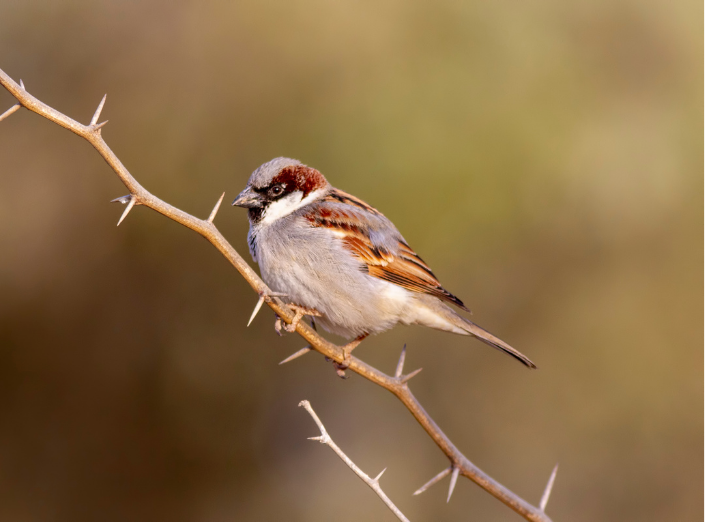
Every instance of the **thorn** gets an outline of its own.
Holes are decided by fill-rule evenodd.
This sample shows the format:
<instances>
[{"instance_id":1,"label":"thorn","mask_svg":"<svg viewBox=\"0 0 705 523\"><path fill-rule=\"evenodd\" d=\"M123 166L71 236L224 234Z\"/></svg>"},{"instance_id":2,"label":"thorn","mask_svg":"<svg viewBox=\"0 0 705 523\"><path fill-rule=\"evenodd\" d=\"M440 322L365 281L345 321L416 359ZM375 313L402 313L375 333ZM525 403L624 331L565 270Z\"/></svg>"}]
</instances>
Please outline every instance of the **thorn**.
<instances>
[{"instance_id":1,"label":"thorn","mask_svg":"<svg viewBox=\"0 0 705 523\"><path fill-rule=\"evenodd\" d=\"M22 79L20 79L20 87L24 90L26 91L26 88L25 87Z\"/></svg>"},{"instance_id":2,"label":"thorn","mask_svg":"<svg viewBox=\"0 0 705 523\"><path fill-rule=\"evenodd\" d=\"M122 196L114 199L109 202L111 203L120 203L125 204L130 202L131 196L129 193L128 195Z\"/></svg>"},{"instance_id":3,"label":"thorn","mask_svg":"<svg viewBox=\"0 0 705 523\"><path fill-rule=\"evenodd\" d=\"M546 506L548 502L554 483L557 474L558 466L558 462L554 468L549 479L539 504L539 508L543 511L545 511Z\"/></svg>"},{"instance_id":4,"label":"thorn","mask_svg":"<svg viewBox=\"0 0 705 523\"><path fill-rule=\"evenodd\" d=\"M404 384L417 375L424 369L420 368L406 375L401 378L401 383Z\"/></svg>"},{"instance_id":5,"label":"thorn","mask_svg":"<svg viewBox=\"0 0 705 523\"><path fill-rule=\"evenodd\" d=\"M272 297L279 297L288 296L284 293L259 291L259 299L249 320L247 324L248 328L250 325L262 306L265 301L270 302ZM224 192L219 201L211 214L211 216L208 221L212 223L212 219L217 211L225 193ZM281 325L278 330L275 325L275 329L281 337L280 329Z\"/></svg>"},{"instance_id":6,"label":"thorn","mask_svg":"<svg viewBox=\"0 0 705 523\"><path fill-rule=\"evenodd\" d=\"M17 103L0 115L0 121L4 120L6 118L21 108L21 104Z\"/></svg>"},{"instance_id":7,"label":"thorn","mask_svg":"<svg viewBox=\"0 0 705 523\"><path fill-rule=\"evenodd\" d=\"M134 206L137 200L133 195L129 195L129 202L118 222L116 226L119 226ZM122 197L120 198L112 201L119 201L123 204L122 199L126 197Z\"/></svg>"},{"instance_id":8,"label":"thorn","mask_svg":"<svg viewBox=\"0 0 705 523\"><path fill-rule=\"evenodd\" d=\"M251 324L257 314L260 310L265 300L265 296L261 295L258 300L251 316L247 324L247 328Z\"/></svg>"},{"instance_id":9,"label":"thorn","mask_svg":"<svg viewBox=\"0 0 705 523\"><path fill-rule=\"evenodd\" d=\"M102 127L108 123L108 120L107 120L92 126L92 130L95 131L99 131Z\"/></svg>"},{"instance_id":10,"label":"thorn","mask_svg":"<svg viewBox=\"0 0 705 523\"><path fill-rule=\"evenodd\" d=\"M404 344L396 369L395 374L395 378L400 378L402 374L403 368L405 362L406 350L406 344Z\"/></svg>"},{"instance_id":11,"label":"thorn","mask_svg":"<svg viewBox=\"0 0 705 523\"><path fill-rule=\"evenodd\" d=\"M217 213L225 195L225 191L223 193L213 209L207 221L210 223L213 223L213 221Z\"/></svg>"},{"instance_id":12,"label":"thorn","mask_svg":"<svg viewBox=\"0 0 705 523\"><path fill-rule=\"evenodd\" d=\"M445 469L435 476L425 484L413 493L414 496L418 495L424 492L429 488L434 485L449 474L451 473L453 467L452 466Z\"/></svg>"},{"instance_id":13,"label":"thorn","mask_svg":"<svg viewBox=\"0 0 705 523\"><path fill-rule=\"evenodd\" d=\"M301 349L283 360L278 364L281 365L289 362L293 360L306 354L311 351L311 347L303 347L305 348Z\"/></svg>"},{"instance_id":14,"label":"thorn","mask_svg":"<svg viewBox=\"0 0 705 523\"><path fill-rule=\"evenodd\" d=\"M106 100L107 94L105 94L95 112L91 120L90 125L90 126L94 126L97 122L102 110Z\"/></svg>"},{"instance_id":15,"label":"thorn","mask_svg":"<svg viewBox=\"0 0 705 523\"><path fill-rule=\"evenodd\" d=\"M452 467L453 471L451 477L448 496L447 499L447 503L449 502L453 493L458 477L460 470L458 467L454 466Z\"/></svg>"},{"instance_id":16,"label":"thorn","mask_svg":"<svg viewBox=\"0 0 705 523\"><path fill-rule=\"evenodd\" d=\"M318 436L316 437L310 437L306 439L317 441L324 443L324 437L322 436Z\"/></svg>"},{"instance_id":17,"label":"thorn","mask_svg":"<svg viewBox=\"0 0 705 523\"><path fill-rule=\"evenodd\" d=\"M385 466L385 469L384 469L375 477L373 481L375 482L379 482L379 480L387 469Z\"/></svg>"}]
</instances>

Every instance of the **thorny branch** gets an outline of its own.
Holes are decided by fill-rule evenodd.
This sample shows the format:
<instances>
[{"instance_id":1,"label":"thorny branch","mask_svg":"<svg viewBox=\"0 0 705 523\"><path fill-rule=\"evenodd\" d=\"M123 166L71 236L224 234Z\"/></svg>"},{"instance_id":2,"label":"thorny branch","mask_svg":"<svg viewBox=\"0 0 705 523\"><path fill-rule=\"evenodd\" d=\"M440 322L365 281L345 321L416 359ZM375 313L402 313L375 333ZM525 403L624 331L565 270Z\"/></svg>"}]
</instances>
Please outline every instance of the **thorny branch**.
<instances>
[{"instance_id":1,"label":"thorny branch","mask_svg":"<svg viewBox=\"0 0 705 523\"><path fill-rule=\"evenodd\" d=\"M299 406L305 408L318 426L321 432L321 436L307 438L313 440L318 441L330 447L350 469L367 484L382 500L387 506L397 517L401 521L409 521L403 513L398 509L381 488L378 481L386 470L386 468L379 473L375 478L371 478L358 467L355 464L335 443L329 435L323 424L313 410L308 400L304 400L299 403Z\"/></svg>"},{"instance_id":2,"label":"thorny branch","mask_svg":"<svg viewBox=\"0 0 705 523\"><path fill-rule=\"evenodd\" d=\"M213 223L218 205L206 220L195 217L159 199L139 184L105 142L101 135L101 129L107 122L97 123L105 98L100 103L89 125L83 125L40 101L26 91L23 84L17 84L0 68L0 82L19 102L0 117L7 118L21 106L73 132L88 141L101 155L131 193L117 200L128 205L120 219L121 223L136 204L148 207L198 233L212 243L238 271L275 313L288 324L294 319L294 313L267 286L229 243ZM550 521L544 510L530 504L492 478L476 466L461 453L426 412L410 390L408 382L418 371L402 376L402 365L398 365L396 376L389 376L355 357L351 357L348 369L391 392L402 402L451 462L449 469L454 480L460 474L470 479L526 519L532 521ZM342 363L345 356L341 348L320 337L314 330L303 322L298 322L296 332L306 340L311 348L338 363Z\"/></svg>"}]
</instances>

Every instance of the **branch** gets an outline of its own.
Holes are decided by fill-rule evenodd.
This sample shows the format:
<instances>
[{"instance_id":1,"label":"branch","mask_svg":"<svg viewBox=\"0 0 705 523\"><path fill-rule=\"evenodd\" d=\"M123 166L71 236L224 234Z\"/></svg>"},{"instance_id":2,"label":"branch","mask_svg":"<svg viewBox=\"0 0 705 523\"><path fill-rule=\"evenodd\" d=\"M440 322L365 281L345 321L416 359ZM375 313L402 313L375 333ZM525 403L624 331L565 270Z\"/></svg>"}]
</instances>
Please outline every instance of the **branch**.
<instances>
[{"instance_id":1,"label":"branch","mask_svg":"<svg viewBox=\"0 0 705 523\"><path fill-rule=\"evenodd\" d=\"M409 521L382 490L379 484L379 480L386 469L382 470L376 478L371 478L352 462L347 456L333 441L330 437L321 421L313 410L308 400L303 400L298 405L305 408L317 424L321 432L321 436L308 438L312 440L318 441L329 446L341 459L350 468L376 493L400 521Z\"/></svg>"},{"instance_id":2,"label":"branch","mask_svg":"<svg viewBox=\"0 0 705 523\"><path fill-rule=\"evenodd\" d=\"M122 202L147 207L202 235L217 249L245 279L274 312L287 323L291 323L295 314L259 277L230 244L212 222L213 215L205 220L193 216L159 199L139 184L104 141L101 135L101 128L106 123L84 125L70 118L35 98L0 69L0 82L17 100L21 106L73 132L87 141L94 147L118 176L130 192L129 196L121 198ZM450 461L453 469L474 482L526 519L532 521L551 521L543 511L524 500L486 474L463 455L426 412L409 389L408 382L418 371L402 377L400 364L395 377L385 374L355 357L351 357L348 369L391 392L402 402ZM319 336L315 331L303 322L299 322L295 331L307 341L309 347L338 363L343 363L345 355L342 349ZM103 102L92 119L97 121Z\"/></svg>"}]
</instances>

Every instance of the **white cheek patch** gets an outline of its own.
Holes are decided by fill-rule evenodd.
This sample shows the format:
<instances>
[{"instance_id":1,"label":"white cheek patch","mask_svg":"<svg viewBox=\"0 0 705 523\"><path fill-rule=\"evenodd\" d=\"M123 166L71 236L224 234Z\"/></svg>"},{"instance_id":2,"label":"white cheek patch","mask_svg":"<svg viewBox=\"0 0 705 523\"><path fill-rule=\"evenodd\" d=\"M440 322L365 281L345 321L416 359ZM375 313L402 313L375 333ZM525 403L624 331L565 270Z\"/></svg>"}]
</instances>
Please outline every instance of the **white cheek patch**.
<instances>
[{"instance_id":1,"label":"white cheek patch","mask_svg":"<svg viewBox=\"0 0 705 523\"><path fill-rule=\"evenodd\" d=\"M325 190L321 189L309 193L303 200L302 198L303 193L300 191L295 191L284 197L269 204L266 209L261 221L262 224L270 224L304 206L318 199Z\"/></svg>"}]
</instances>

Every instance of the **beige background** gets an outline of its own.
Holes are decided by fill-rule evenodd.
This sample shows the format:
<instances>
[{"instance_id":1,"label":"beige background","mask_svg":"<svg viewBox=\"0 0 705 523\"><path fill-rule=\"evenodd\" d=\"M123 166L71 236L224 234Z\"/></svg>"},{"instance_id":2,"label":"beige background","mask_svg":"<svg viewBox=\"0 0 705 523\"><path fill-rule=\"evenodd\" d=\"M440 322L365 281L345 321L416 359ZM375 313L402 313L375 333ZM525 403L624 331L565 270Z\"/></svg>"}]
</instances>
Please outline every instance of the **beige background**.
<instances>
[{"instance_id":1,"label":"beige background","mask_svg":"<svg viewBox=\"0 0 705 523\"><path fill-rule=\"evenodd\" d=\"M356 355L390 373L403 343L409 344L408 368L424 367L412 388L440 425L469 458L524 498L537 503L554 463L561 466L548 513L561 520L703 520L703 6L697 1L619 1L429 2L0 2L0 66L46 103L86 123L107 91L105 139L142 184L159 196L189 212L206 217L222 190L231 202L255 167L277 155L293 156L321 170L333 184L368 201L388 215L448 288L473 308L475 320L531 357L541 368L534 373L474 340L404 326L365 342ZM448 462L392 395L356 377L342 382L318 354L280 368L276 363L303 345L297 336L276 337L269 310L244 328L257 297L220 255L197 235L145 209L136 208L120 229L114 226L123 208L107 201L127 192L88 143L23 110L0 124L0 517L4 519L162 519L347 520L392 519L381 503L329 450L305 439L317 430L297 401L309 399L338 443L370 474L389 467L381 484L412 520L516 519L516 515L469 481L460 480L451 504L445 504L447 481L416 498L412 492ZM215 221L237 249L246 254L246 215L228 205ZM3 91L0 111L13 104Z\"/></svg>"}]
</instances>

